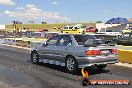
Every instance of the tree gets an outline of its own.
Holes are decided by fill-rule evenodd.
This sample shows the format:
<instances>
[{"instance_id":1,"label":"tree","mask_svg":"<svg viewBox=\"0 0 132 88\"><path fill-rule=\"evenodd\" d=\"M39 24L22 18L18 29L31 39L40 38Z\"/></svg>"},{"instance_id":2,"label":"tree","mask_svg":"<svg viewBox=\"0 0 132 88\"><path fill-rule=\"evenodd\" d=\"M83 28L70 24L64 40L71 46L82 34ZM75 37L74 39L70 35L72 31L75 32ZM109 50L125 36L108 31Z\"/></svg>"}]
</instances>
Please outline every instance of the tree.
<instances>
[{"instance_id":1,"label":"tree","mask_svg":"<svg viewBox=\"0 0 132 88\"><path fill-rule=\"evenodd\" d=\"M36 22L32 21L29 21L29 24L34 24Z\"/></svg>"},{"instance_id":2,"label":"tree","mask_svg":"<svg viewBox=\"0 0 132 88\"><path fill-rule=\"evenodd\" d=\"M102 21L96 21L96 23L102 23Z\"/></svg>"},{"instance_id":3,"label":"tree","mask_svg":"<svg viewBox=\"0 0 132 88\"><path fill-rule=\"evenodd\" d=\"M13 24L22 24L22 22L18 21L12 21Z\"/></svg>"},{"instance_id":4,"label":"tree","mask_svg":"<svg viewBox=\"0 0 132 88\"><path fill-rule=\"evenodd\" d=\"M42 22L42 24L47 24L47 22Z\"/></svg>"}]
</instances>

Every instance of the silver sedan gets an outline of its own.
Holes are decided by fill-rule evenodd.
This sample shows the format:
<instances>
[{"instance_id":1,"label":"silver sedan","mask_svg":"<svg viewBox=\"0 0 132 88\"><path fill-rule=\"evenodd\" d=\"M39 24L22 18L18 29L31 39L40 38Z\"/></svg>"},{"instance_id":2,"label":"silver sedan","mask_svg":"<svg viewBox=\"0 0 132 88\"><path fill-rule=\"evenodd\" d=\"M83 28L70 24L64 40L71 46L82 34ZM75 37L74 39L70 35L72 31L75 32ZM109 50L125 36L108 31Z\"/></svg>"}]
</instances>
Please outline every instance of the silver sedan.
<instances>
[{"instance_id":1,"label":"silver sedan","mask_svg":"<svg viewBox=\"0 0 132 88\"><path fill-rule=\"evenodd\" d=\"M117 49L115 46L107 44L103 44L102 40L101 39L97 39L96 37L92 35L82 34L61 34L55 36L38 46L32 49L31 54L31 59L32 63L37 64L41 62L46 63L58 65L63 66L65 66L69 73L76 73L79 68L91 66L95 66L100 69L104 68L108 65L106 64L113 64L117 62L118 62L117 56Z\"/></svg>"}]
</instances>

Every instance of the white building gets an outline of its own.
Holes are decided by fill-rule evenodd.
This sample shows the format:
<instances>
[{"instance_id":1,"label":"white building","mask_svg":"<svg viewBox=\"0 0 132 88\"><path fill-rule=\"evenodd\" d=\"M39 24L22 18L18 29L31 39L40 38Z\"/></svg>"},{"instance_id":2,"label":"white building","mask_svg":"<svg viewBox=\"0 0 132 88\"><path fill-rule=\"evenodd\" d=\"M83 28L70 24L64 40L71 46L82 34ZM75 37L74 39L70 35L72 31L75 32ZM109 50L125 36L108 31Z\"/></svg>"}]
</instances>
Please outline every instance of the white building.
<instances>
[{"instance_id":1,"label":"white building","mask_svg":"<svg viewBox=\"0 0 132 88\"><path fill-rule=\"evenodd\" d=\"M0 30L5 30L5 25L0 25Z\"/></svg>"},{"instance_id":2,"label":"white building","mask_svg":"<svg viewBox=\"0 0 132 88\"><path fill-rule=\"evenodd\" d=\"M98 23L100 24L96 24L96 28L99 30L98 33L103 33L112 35L116 35L121 34L122 30L126 29L127 25L125 24L110 24Z\"/></svg>"}]
</instances>

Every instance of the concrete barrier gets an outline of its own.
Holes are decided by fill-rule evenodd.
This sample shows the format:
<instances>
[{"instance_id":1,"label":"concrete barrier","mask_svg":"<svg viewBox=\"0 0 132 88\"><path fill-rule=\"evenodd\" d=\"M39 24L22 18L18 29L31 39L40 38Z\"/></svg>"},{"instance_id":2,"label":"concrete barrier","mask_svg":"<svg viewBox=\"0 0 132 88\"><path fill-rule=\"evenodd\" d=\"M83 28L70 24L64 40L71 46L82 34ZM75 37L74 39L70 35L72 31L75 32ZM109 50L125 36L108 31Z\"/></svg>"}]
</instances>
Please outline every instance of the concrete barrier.
<instances>
[{"instance_id":1,"label":"concrete barrier","mask_svg":"<svg viewBox=\"0 0 132 88\"><path fill-rule=\"evenodd\" d=\"M21 44L22 40L16 40L16 46L21 46Z\"/></svg>"},{"instance_id":2,"label":"concrete barrier","mask_svg":"<svg viewBox=\"0 0 132 88\"><path fill-rule=\"evenodd\" d=\"M120 49L118 50L119 58L119 62L129 63L132 64L132 50L124 50Z\"/></svg>"},{"instance_id":3,"label":"concrete barrier","mask_svg":"<svg viewBox=\"0 0 132 88\"><path fill-rule=\"evenodd\" d=\"M34 38L4 38L0 40L0 43L3 44L12 45L16 46L20 46L30 48L36 47L36 46L41 44L41 43L46 41L48 39Z\"/></svg>"},{"instance_id":4,"label":"concrete barrier","mask_svg":"<svg viewBox=\"0 0 132 88\"><path fill-rule=\"evenodd\" d=\"M18 41L22 41L22 39L20 38L4 38L2 39L1 40L1 44L2 44L15 45L19 45L17 44L15 43L17 42L18 44Z\"/></svg>"},{"instance_id":5,"label":"concrete barrier","mask_svg":"<svg viewBox=\"0 0 132 88\"><path fill-rule=\"evenodd\" d=\"M4 44L5 42L5 40L4 39L0 39L0 44Z\"/></svg>"},{"instance_id":6,"label":"concrete barrier","mask_svg":"<svg viewBox=\"0 0 132 88\"><path fill-rule=\"evenodd\" d=\"M12 44L12 39L10 38L5 38L4 43L10 45Z\"/></svg>"},{"instance_id":7,"label":"concrete barrier","mask_svg":"<svg viewBox=\"0 0 132 88\"><path fill-rule=\"evenodd\" d=\"M21 46L24 47L25 47L29 48L30 46L30 41L26 40L22 40L21 42Z\"/></svg>"},{"instance_id":8,"label":"concrete barrier","mask_svg":"<svg viewBox=\"0 0 132 88\"><path fill-rule=\"evenodd\" d=\"M33 41L32 41L30 45L30 49L31 48L35 47L41 44L43 42Z\"/></svg>"}]
</instances>

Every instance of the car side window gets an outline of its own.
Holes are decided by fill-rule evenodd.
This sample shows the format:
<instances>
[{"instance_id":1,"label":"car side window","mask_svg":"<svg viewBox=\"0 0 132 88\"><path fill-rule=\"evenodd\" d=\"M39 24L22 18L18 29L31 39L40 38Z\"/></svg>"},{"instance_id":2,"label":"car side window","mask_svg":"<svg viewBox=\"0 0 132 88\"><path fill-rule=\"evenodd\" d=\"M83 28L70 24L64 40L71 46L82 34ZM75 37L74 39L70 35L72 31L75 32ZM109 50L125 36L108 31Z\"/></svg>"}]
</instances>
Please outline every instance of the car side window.
<instances>
[{"instance_id":1,"label":"car side window","mask_svg":"<svg viewBox=\"0 0 132 88\"><path fill-rule=\"evenodd\" d=\"M132 35L130 33L130 40L132 40Z\"/></svg>"},{"instance_id":2,"label":"car side window","mask_svg":"<svg viewBox=\"0 0 132 88\"><path fill-rule=\"evenodd\" d=\"M63 35L65 36L61 36L57 44L57 46L63 46L72 45L72 41L70 36L68 35Z\"/></svg>"},{"instance_id":3,"label":"car side window","mask_svg":"<svg viewBox=\"0 0 132 88\"><path fill-rule=\"evenodd\" d=\"M126 40L130 39L129 38L129 34L124 34L121 38L121 39Z\"/></svg>"},{"instance_id":4,"label":"car side window","mask_svg":"<svg viewBox=\"0 0 132 88\"><path fill-rule=\"evenodd\" d=\"M74 37L79 45L83 45L84 44L83 39L83 37L78 35L75 35Z\"/></svg>"},{"instance_id":5,"label":"car side window","mask_svg":"<svg viewBox=\"0 0 132 88\"><path fill-rule=\"evenodd\" d=\"M74 29L79 29L79 27L74 27Z\"/></svg>"},{"instance_id":6,"label":"car side window","mask_svg":"<svg viewBox=\"0 0 132 88\"><path fill-rule=\"evenodd\" d=\"M68 29L68 27L64 27L64 29Z\"/></svg>"},{"instance_id":7,"label":"car side window","mask_svg":"<svg viewBox=\"0 0 132 88\"><path fill-rule=\"evenodd\" d=\"M46 42L48 46L52 45L56 45L58 41L59 37L60 36L54 36L54 37L50 39Z\"/></svg>"}]
</instances>

